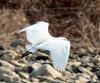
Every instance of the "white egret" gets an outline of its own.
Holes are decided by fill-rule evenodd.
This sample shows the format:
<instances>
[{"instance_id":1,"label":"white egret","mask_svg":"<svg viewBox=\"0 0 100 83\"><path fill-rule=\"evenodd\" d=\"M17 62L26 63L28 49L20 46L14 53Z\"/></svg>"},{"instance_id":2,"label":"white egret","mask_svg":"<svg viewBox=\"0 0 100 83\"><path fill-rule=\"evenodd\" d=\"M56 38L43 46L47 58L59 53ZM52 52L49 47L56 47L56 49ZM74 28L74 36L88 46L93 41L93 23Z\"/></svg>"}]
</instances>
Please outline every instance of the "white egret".
<instances>
[{"instance_id":1,"label":"white egret","mask_svg":"<svg viewBox=\"0 0 100 83\"><path fill-rule=\"evenodd\" d=\"M69 42L66 38L62 37L54 37L49 34L48 29L49 24L46 22L41 21L39 22L38 22L35 24L25 28L19 31L18 33L25 31L26 31L26 36L27 40L31 43L30 45L26 45L26 49L29 51L34 53L34 52L38 50L36 49L42 49L50 51L51 58L53 63L54 68L59 71L64 71L65 69L65 67L68 61L70 50L70 40Z\"/></svg>"}]
</instances>

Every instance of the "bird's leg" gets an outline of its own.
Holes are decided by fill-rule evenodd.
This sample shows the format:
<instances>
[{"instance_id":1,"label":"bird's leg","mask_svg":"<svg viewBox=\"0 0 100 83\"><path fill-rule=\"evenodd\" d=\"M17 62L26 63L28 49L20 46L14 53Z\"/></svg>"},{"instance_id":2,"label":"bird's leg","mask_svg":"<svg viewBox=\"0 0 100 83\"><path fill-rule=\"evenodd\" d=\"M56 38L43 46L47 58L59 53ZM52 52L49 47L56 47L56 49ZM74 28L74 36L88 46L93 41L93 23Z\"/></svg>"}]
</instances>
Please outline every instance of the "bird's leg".
<instances>
[{"instance_id":1,"label":"bird's leg","mask_svg":"<svg viewBox=\"0 0 100 83\"><path fill-rule=\"evenodd\" d=\"M28 55L32 53L28 51L27 51L25 53L21 54L18 53L18 56L15 56L14 60L18 60L25 57L25 56L29 56Z\"/></svg>"},{"instance_id":2,"label":"bird's leg","mask_svg":"<svg viewBox=\"0 0 100 83\"><path fill-rule=\"evenodd\" d=\"M22 58L30 54L32 54L32 52L28 51L27 51L23 54L22 54L21 58ZM33 49L33 46L29 49L29 50Z\"/></svg>"},{"instance_id":3,"label":"bird's leg","mask_svg":"<svg viewBox=\"0 0 100 83\"><path fill-rule=\"evenodd\" d=\"M22 54L21 58L22 58L32 53L32 52L27 51L23 54Z\"/></svg>"},{"instance_id":4,"label":"bird's leg","mask_svg":"<svg viewBox=\"0 0 100 83\"><path fill-rule=\"evenodd\" d=\"M16 58L19 59L17 58L22 58L29 55L30 54L34 53L29 51L32 50L33 49L33 45L30 49L27 50L30 50L25 52L26 53L21 54L22 56Z\"/></svg>"}]
</instances>

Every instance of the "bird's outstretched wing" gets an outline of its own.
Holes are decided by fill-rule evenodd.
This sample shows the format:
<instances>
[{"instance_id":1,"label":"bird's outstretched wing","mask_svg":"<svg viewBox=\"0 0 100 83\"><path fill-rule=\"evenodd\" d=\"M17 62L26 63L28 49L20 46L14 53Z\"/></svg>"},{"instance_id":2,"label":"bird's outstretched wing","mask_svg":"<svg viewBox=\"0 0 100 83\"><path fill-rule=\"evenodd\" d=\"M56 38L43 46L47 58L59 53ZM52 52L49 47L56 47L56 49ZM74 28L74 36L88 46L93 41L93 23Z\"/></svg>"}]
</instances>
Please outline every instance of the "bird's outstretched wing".
<instances>
[{"instance_id":1,"label":"bird's outstretched wing","mask_svg":"<svg viewBox=\"0 0 100 83\"><path fill-rule=\"evenodd\" d=\"M56 38L57 39L52 39L45 42L41 44L36 46L36 48L42 49L50 51L51 58L53 63L54 68L59 71L64 71L65 69L66 63L68 62L70 50L70 42L67 40L60 39Z\"/></svg>"},{"instance_id":2,"label":"bird's outstretched wing","mask_svg":"<svg viewBox=\"0 0 100 83\"><path fill-rule=\"evenodd\" d=\"M51 60L52 58L54 68L59 71L64 71L69 58L70 49L70 45L69 40L67 44L66 42L66 45L59 46L62 48L57 48L55 47L56 50L52 51L51 54Z\"/></svg>"},{"instance_id":3,"label":"bird's outstretched wing","mask_svg":"<svg viewBox=\"0 0 100 83\"><path fill-rule=\"evenodd\" d=\"M35 44L45 41L48 37L49 39L50 33L49 35L48 28L49 24L45 22L39 22L38 24L38 22L35 24L30 26L23 29L18 32L18 33L26 31L26 37L29 42L33 44L34 44L33 47Z\"/></svg>"},{"instance_id":4,"label":"bird's outstretched wing","mask_svg":"<svg viewBox=\"0 0 100 83\"><path fill-rule=\"evenodd\" d=\"M38 36L39 33L37 29L34 29L34 27L32 28L30 28L26 30L26 36L27 40L31 43L35 43L33 42L36 41L39 35Z\"/></svg>"},{"instance_id":5,"label":"bird's outstretched wing","mask_svg":"<svg viewBox=\"0 0 100 83\"><path fill-rule=\"evenodd\" d=\"M34 24L29 26L28 26L22 29L17 32L18 34L22 32L26 32L27 30L32 29L33 26L34 28Z\"/></svg>"}]
</instances>

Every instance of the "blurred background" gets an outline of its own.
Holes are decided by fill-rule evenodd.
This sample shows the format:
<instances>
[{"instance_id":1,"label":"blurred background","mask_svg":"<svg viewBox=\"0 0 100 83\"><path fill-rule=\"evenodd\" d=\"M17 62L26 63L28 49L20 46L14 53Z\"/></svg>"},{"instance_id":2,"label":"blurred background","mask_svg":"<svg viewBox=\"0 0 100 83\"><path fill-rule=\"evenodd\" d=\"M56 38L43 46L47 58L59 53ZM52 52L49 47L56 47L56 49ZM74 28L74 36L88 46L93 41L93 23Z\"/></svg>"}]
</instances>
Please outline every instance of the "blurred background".
<instances>
[{"instance_id":1,"label":"blurred background","mask_svg":"<svg viewBox=\"0 0 100 83\"><path fill-rule=\"evenodd\" d=\"M53 81L54 80L60 80L61 82L55 82L57 83L100 83L100 0L0 0L0 59L0 80L2 81L3 79L8 81L7 78L6 78L7 77L10 78L8 73L7 72L7 76L4 75L6 71L8 71L12 73L11 69L14 67L9 68L11 70L5 69L10 67L7 62L8 62L14 65L15 69L18 70L17 73L14 71L15 74L19 75L19 77L21 77L22 82L24 77L20 76L19 72L18 68L22 68L22 72L26 74L22 76L29 76L29 78L25 78L24 80L30 81L25 83L31 83L30 76L30 70L28 73L23 71L23 64L25 65L24 67L28 69L25 70L31 69L32 71L32 67L34 70L34 66L32 66L33 63L39 64L43 66L40 59L41 57L39 59L39 63L36 57L34 62L33 59L34 59L34 55L32 59L29 57L25 59L21 59L17 61L15 59L15 64L12 58L16 56L13 55L19 56L18 55L26 52L24 47L26 42L28 41L24 40L25 34L16 34L17 31L28 26L33 24L39 21L44 21L50 23L49 30L50 34L56 37L63 36L61 37L66 37L71 43L71 51L68 64L67 64L65 73L66 73L63 78L58 79L54 79L54 77L52 81L54 82L48 82L51 83L56 83ZM44 77L42 75L38 75L42 77L35 79L38 79L40 83L49 83L40 80ZM16 48L19 44L21 46L16 49ZM19 53L20 49L24 50L23 51ZM11 83L18 83L10 81L8 82ZM42 62L46 63L43 59ZM2 69L3 71L6 70L2 74ZM49 78L48 75L45 79ZM27 64L22 61L26 62L27 60ZM30 66L28 65L32 63ZM38 72L42 72L41 70ZM61 81L62 80L64 80L64 82ZM46 64L50 65L49 63ZM50 59L49 62L51 62ZM35 77L31 78L34 79L34 78ZM13 57L11 58L8 57ZM39 66L37 65L36 65L35 66Z\"/></svg>"},{"instance_id":2,"label":"blurred background","mask_svg":"<svg viewBox=\"0 0 100 83\"><path fill-rule=\"evenodd\" d=\"M45 21L50 23L49 32L54 36L63 36L67 38L71 41L72 47L72 51L76 53L81 52L79 48L85 48L85 52L86 51L94 53L100 53L98 50L100 50L100 17L100 0L23 0L0 0L0 44L3 44L9 47L9 42L11 42L14 40L16 40L15 32L18 30L23 28L27 26L35 23L39 21Z\"/></svg>"}]
</instances>

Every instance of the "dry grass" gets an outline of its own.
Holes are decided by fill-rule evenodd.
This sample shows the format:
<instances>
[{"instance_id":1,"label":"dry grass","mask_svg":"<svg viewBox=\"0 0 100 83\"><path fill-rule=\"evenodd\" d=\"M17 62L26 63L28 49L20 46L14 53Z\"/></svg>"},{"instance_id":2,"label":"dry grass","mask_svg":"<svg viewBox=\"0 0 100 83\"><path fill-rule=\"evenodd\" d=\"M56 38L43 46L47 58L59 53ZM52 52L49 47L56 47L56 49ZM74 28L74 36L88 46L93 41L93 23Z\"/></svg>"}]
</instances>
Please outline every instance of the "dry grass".
<instances>
[{"instance_id":1,"label":"dry grass","mask_svg":"<svg viewBox=\"0 0 100 83\"><path fill-rule=\"evenodd\" d=\"M6 43L10 42L15 39L16 39L16 36L14 35L16 31L17 30L41 20L42 20L46 21L50 23L50 33L55 36L64 36L68 38L71 41L72 45L72 51L75 52L80 52L79 49L81 48L85 48L89 51L87 52L98 53L99 53L100 48L100 21L99 17L100 13L100 1L98 0L76 0L71 0L73 1L67 0L69 1L60 0L56 1L52 0L47 1L43 0L25 0L23 3L23 0L1 0L0 3L0 43L6 44Z\"/></svg>"}]
</instances>

